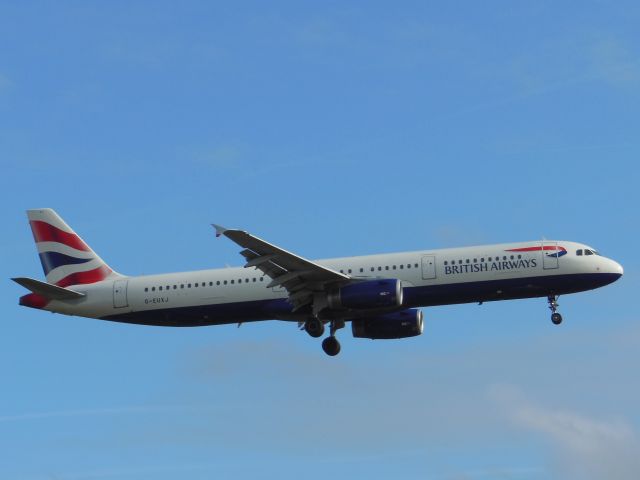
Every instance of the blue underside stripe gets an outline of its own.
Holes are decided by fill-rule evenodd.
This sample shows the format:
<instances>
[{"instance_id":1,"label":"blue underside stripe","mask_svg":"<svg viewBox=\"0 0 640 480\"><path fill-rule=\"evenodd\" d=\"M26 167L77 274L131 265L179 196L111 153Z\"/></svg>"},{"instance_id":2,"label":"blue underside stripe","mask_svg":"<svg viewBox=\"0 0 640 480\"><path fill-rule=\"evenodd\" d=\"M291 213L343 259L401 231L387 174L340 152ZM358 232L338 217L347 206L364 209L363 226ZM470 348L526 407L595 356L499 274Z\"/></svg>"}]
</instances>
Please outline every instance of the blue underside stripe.
<instances>
[{"instance_id":1,"label":"blue underside stripe","mask_svg":"<svg viewBox=\"0 0 640 480\"><path fill-rule=\"evenodd\" d=\"M77 258L60 253L56 252L43 252L39 254L40 260L46 276L50 271L61 266L75 264L80 264L88 262L92 260L92 259Z\"/></svg>"},{"instance_id":2,"label":"blue underside stripe","mask_svg":"<svg viewBox=\"0 0 640 480\"><path fill-rule=\"evenodd\" d=\"M472 282L467 282L409 287L404 289L403 308L410 308L476 302L483 302L575 293L600 287L611 283L619 278L620 274L595 273L593 274L566 274ZM297 318L292 316L291 306L285 298L268 300L239 302L148 310L111 315L101 318L108 320L149 325L168 326L199 326L276 319L297 320L309 312L300 311Z\"/></svg>"}]
</instances>

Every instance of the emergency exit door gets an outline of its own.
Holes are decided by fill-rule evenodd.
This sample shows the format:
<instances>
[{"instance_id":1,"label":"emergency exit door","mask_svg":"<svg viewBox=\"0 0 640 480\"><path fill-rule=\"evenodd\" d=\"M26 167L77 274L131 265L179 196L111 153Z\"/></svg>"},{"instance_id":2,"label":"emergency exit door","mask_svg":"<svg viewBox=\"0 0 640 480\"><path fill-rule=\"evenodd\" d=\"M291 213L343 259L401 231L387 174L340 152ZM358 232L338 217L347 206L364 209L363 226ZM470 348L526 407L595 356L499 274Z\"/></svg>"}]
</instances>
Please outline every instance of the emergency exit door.
<instances>
[{"instance_id":1,"label":"emergency exit door","mask_svg":"<svg viewBox=\"0 0 640 480\"><path fill-rule=\"evenodd\" d=\"M114 308L123 308L128 306L127 290L128 284L128 280L115 280L113 284L113 304Z\"/></svg>"},{"instance_id":2,"label":"emergency exit door","mask_svg":"<svg viewBox=\"0 0 640 480\"><path fill-rule=\"evenodd\" d=\"M557 245L557 242L542 242L543 269L555 269L559 268L559 253Z\"/></svg>"},{"instance_id":3,"label":"emergency exit door","mask_svg":"<svg viewBox=\"0 0 640 480\"><path fill-rule=\"evenodd\" d=\"M422 278L426 280L427 279L435 279L436 275L435 256L433 255L426 255L422 257Z\"/></svg>"}]
</instances>

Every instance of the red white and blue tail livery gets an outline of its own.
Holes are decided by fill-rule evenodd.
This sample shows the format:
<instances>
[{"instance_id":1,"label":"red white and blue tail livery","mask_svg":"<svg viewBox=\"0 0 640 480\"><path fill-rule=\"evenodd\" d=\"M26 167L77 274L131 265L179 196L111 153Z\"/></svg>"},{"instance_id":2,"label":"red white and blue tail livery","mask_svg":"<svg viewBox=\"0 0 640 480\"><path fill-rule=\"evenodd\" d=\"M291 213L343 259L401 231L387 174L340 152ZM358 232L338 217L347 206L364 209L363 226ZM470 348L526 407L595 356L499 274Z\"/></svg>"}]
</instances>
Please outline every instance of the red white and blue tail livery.
<instances>
[{"instance_id":1,"label":"red white and blue tail livery","mask_svg":"<svg viewBox=\"0 0 640 480\"><path fill-rule=\"evenodd\" d=\"M32 292L19 298L21 305L53 312L127 323L161 326L202 326L276 319L297 322L312 337L322 337L328 325L330 334L322 341L323 350L332 357L341 350L335 333L350 321L353 337L377 339L407 338L423 333L423 315L420 307L538 297L546 298L555 324L561 323L557 300L559 295L591 290L612 283L623 275L622 266L586 245L568 241L540 241L350 257L321 260L308 260L243 231L214 225L216 236L224 236L240 246L245 265L240 267L143 276L124 276L114 272L51 208L27 211L46 281L22 277L12 279Z\"/></svg>"},{"instance_id":2,"label":"red white and blue tail livery","mask_svg":"<svg viewBox=\"0 0 640 480\"><path fill-rule=\"evenodd\" d=\"M71 285L89 284L99 282L111 277L114 273L102 259L51 209L28 210L28 218L43 269L48 283L63 287Z\"/></svg>"}]
</instances>

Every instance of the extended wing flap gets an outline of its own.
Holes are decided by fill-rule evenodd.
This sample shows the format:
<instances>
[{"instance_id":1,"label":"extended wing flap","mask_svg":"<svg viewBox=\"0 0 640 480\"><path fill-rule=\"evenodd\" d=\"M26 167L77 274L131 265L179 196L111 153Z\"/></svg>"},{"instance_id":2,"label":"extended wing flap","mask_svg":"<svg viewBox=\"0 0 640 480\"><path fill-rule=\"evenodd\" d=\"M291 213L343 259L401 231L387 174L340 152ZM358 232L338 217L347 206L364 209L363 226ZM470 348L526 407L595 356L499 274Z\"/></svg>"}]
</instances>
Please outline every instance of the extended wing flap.
<instances>
[{"instance_id":1,"label":"extended wing flap","mask_svg":"<svg viewBox=\"0 0 640 480\"><path fill-rule=\"evenodd\" d=\"M52 300L70 300L84 297L85 294L66 288L61 287L37 280L25 277L19 277L17 278L12 278L13 281L24 287L32 292Z\"/></svg>"},{"instance_id":2,"label":"extended wing flap","mask_svg":"<svg viewBox=\"0 0 640 480\"><path fill-rule=\"evenodd\" d=\"M287 272L298 271L305 271L305 278L317 278L318 280L331 281L349 280L349 277L341 273L320 265L280 248L244 231L227 229L217 226L216 231L218 235L223 235L235 242L237 244L255 254L248 258L247 252L243 250L243 254L248 260L247 266L260 266L268 263L272 263L280 267Z\"/></svg>"},{"instance_id":3,"label":"extended wing flap","mask_svg":"<svg viewBox=\"0 0 640 480\"><path fill-rule=\"evenodd\" d=\"M297 309L312 302L314 291L321 290L328 284L349 281L351 277L294 254L241 230L231 230L214 224L217 236L223 235L245 249L240 252L247 261L245 268L254 267L260 270L273 280L266 286L270 287L283 286L289 294L289 302Z\"/></svg>"}]
</instances>

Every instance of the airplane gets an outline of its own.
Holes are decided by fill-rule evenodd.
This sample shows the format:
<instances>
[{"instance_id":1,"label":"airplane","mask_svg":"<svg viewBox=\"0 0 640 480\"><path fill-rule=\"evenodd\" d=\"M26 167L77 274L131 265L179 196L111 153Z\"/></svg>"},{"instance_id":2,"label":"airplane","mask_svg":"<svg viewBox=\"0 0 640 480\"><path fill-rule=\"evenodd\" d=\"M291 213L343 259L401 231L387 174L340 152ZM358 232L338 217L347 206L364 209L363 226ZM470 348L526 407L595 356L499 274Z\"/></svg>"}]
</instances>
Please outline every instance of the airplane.
<instances>
[{"instance_id":1,"label":"airplane","mask_svg":"<svg viewBox=\"0 0 640 480\"><path fill-rule=\"evenodd\" d=\"M321 342L324 352L333 357L342 349L335 333L349 322L355 338L396 339L417 336L424 332L422 307L540 297L546 298L554 325L562 322L557 300L559 296L598 288L618 280L623 274L623 266L588 246L577 242L548 240L351 257L321 260L308 260L243 231L214 225L216 237L224 236L241 247L240 253L246 261L243 267L140 276L125 276L113 270L51 209L36 209L26 211L47 281L23 277L11 279L32 292L19 298L19 305L64 314L133 324L180 327L231 324L275 319L295 322L312 337L322 337L329 326L329 335Z\"/></svg>"}]
</instances>

